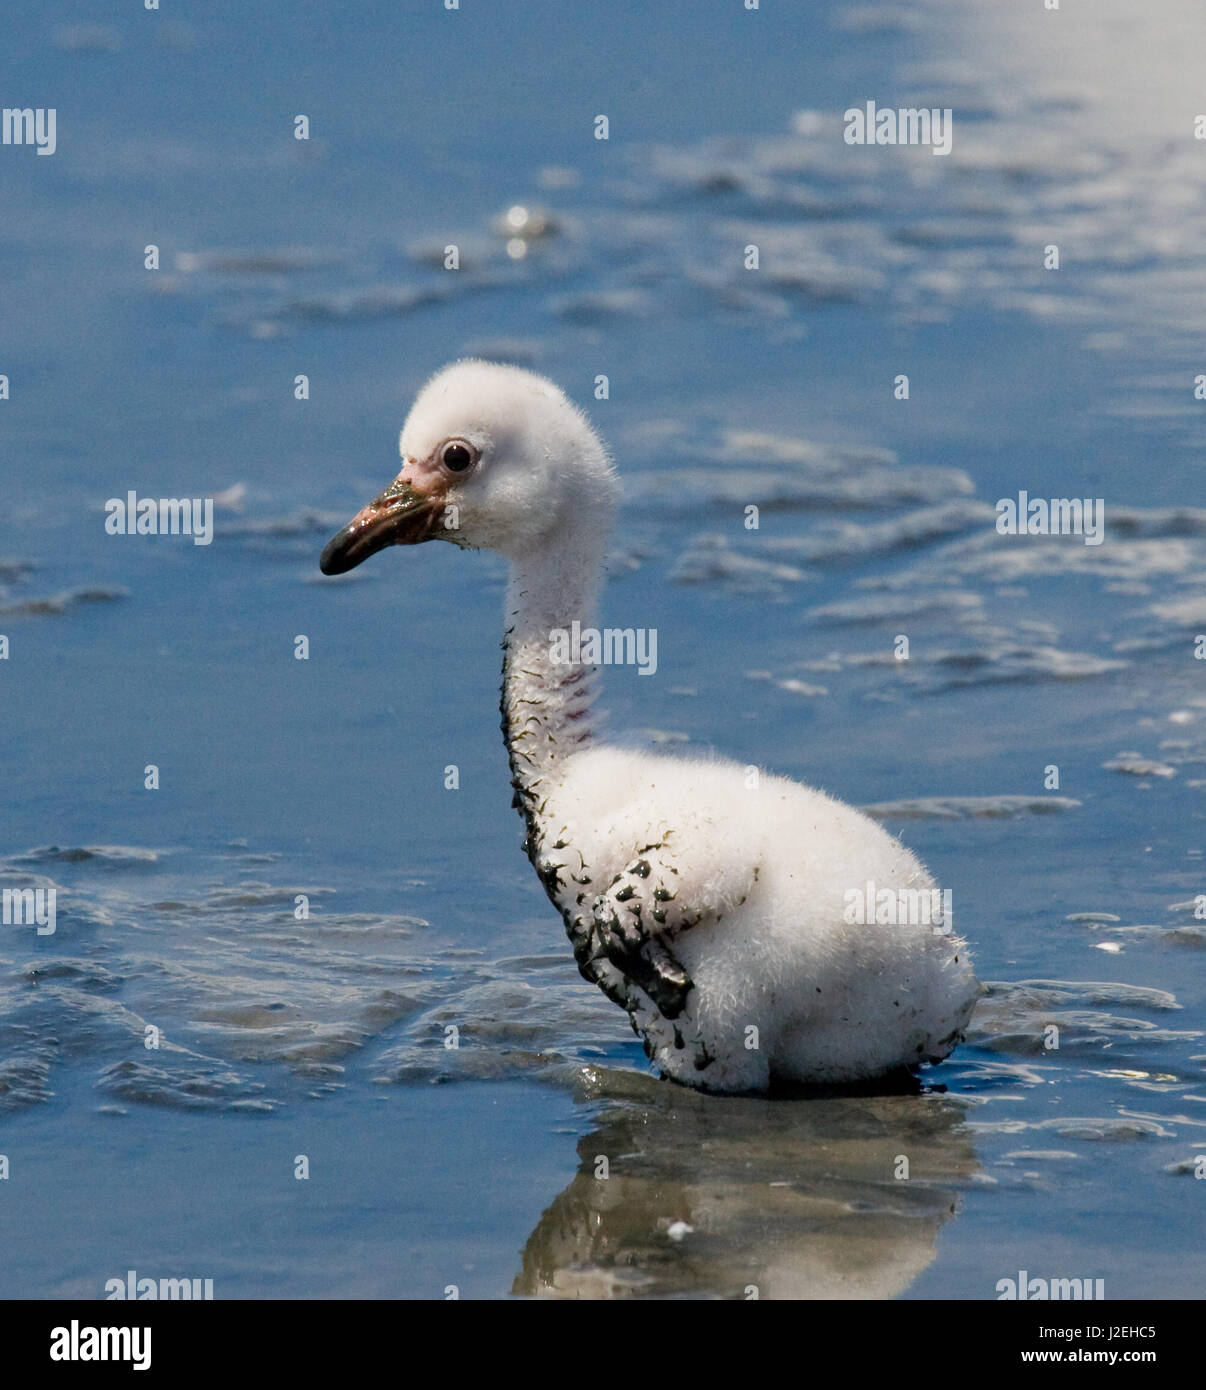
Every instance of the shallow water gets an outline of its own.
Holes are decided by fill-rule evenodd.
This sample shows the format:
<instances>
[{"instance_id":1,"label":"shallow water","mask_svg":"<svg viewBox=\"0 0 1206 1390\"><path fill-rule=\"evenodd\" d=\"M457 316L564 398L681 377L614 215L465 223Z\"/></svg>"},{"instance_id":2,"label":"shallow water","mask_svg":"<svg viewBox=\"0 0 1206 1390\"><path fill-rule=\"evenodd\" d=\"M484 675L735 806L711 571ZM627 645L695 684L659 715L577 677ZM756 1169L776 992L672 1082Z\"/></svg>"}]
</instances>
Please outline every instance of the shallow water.
<instances>
[{"instance_id":1,"label":"shallow water","mask_svg":"<svg viewBox=\"0 0 1206 1390\"><path fill-rule=\"evenodd\" d=\"M19 7L0 75L60 114L56 155L0 148L1 370L13 383L0 415L6 498L0 555L5 810L0 886L58 889L56 933L0 926L1 1296L100 1295L111 1276L213 1277L217 1296L631 1296L988 1298L1015 1273L1104 1279L1107 1297L1196 1296L1206 1271L1196 1156L1206 1150L1206 867L1206 665L1192 656L1206 617L1206 507L1193 385L1206 293L1201 145L1190 139L1205 18L1186 0L1143 15L1119 0L1079 13L933 3L811 6L805 19L727 4L614 5L596 20L535 2L523 17L383 6L334 21L219 3L188 24L79 4L59 24ZM466 351L515 360L553 374L595 417L626 484L605 620L659 631L657 677L609 670L605 700L614 737L727 752L870 806L947 884L987 993L967 1043L914 1094L769 1101L695 1096L653 1079L622 1014L584 983L519 845L495 714L502 565L440 547L386 555L340 582L316 574L323 540L396 472L396 429L427 372ZM214 544L105 535L103 503L127 493L220 496ZM953 153L844 145L840 113L865 101L955 109ZM1018 493L1106 498L1106 543L996 536L992 505ZM294 111L311 115L313 140L292 140Z\"/></svg>"}]
</instances>

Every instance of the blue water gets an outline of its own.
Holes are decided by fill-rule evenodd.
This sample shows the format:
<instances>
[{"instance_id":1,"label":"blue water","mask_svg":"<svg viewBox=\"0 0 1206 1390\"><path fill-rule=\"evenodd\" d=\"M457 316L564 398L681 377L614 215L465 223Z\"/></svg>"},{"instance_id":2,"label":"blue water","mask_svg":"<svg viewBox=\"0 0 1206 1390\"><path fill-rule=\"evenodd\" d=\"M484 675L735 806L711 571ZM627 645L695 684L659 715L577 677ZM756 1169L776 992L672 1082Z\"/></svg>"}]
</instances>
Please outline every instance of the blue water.
<instances>
[{"instance_id":1,"label":"blue water","mask_svg":"<svg viewBox=\"0 0 1206 1390\"><path fill-rule=\"evenodd\" d=\"M1192 652L1206 624L1206 515L1195 377L1206 292L1201 144L1191 138L1204 17L1186 0L1140 15L1121 0L1034 14L1004 2L743 8L732 0L605 7L382 4L329 12L217 2L189 15L19 4L6 14L0 101L57 108L57 153L0 146L0 444L6 505L0 515L0 749L9 790L0 824L0 885L58 888L57 932L0 926L0 1295L98 1297L111 1276L214 1277L216 1296L527 1296L989 1297L1015 1272L1105 1279L1107 1296L1196 1296L1206 1271L1195 1157L1206 1150L1206 923L1201 919L1206 667ZM773 1102L695 1097L652 1078L622 1015L578 978L557 921L521 853L496 718L501 563L438 546L386 555L338 583L316 573L324 539L393 476L406 405L430 371L468 352L548 372L590 412L615 454L626 488L604 619L659 630L658 676L609 670L605 704L616 737L716 748L874 807L949 887L988 995L968 1041L921 1095ZM214 544L105 534L104 502L128 492L220 498ZM1105 498L1106 543L995 536L992 506L1018 493ZM841 112L866 101L953 109L953 153L845 145ZM510 250L498 219L514 204L542 210L550 229Z\"/></svg>"}]
</instances>

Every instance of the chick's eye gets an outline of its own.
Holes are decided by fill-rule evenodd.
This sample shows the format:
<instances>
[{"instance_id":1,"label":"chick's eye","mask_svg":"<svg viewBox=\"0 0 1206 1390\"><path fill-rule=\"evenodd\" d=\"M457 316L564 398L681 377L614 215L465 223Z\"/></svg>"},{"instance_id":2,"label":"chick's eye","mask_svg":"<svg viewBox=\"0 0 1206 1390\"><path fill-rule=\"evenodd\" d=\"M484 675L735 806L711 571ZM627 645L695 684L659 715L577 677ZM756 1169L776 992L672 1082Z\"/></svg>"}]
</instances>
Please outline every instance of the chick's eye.
<instances>
[{"instance_id":1,"label":"chick's eye","mask_svg":"<svg viewBox=\"0 0 1206 1390\"><path fill-rule=\"evenodd\" d=\"M471 467L475 460L475 453L469 445L461 441L451 441L443 446L441 454L441 460L445 468L453 472L462 472Z\"/></svg>"}]
</instances>

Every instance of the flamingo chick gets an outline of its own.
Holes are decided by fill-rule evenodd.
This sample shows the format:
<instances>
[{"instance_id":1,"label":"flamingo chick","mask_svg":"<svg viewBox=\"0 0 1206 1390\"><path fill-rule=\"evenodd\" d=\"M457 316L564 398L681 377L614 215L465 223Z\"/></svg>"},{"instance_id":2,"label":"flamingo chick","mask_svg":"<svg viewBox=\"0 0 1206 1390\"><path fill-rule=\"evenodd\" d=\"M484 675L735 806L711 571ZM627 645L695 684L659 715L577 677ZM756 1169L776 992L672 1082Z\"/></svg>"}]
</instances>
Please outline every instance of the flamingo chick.
<instances>
[{"instance_id":1,"label":"flamingo chick","mask_svg":"<svg viewBox=\"0 0 1206 1390\"><path fill-rule=\"evenodd\" d=\"M550 381L516 367L465 359L441 370L419 393L400 436L402 468L394 482L328 543L319 562L325 574L345 573L384 547L437 539L498 552L509 561L501 712L517 806L525 821L527 854L565 923L581 974L627 1011L648 1055L665 1076L701 1090L758 1093L781 1083L854 1083L942 1060L960 1041L979 990L963 943L939 922L895 923L849 912L852 890L929 897L935 883L918 859L875 822L822 792L767 773L748 780L745 767L720 759L654 755L601 744L592 735L593 668L566 663L560 634L591 625L619 485L605 448L585 417Z\"/></svg>"}]
</instances>

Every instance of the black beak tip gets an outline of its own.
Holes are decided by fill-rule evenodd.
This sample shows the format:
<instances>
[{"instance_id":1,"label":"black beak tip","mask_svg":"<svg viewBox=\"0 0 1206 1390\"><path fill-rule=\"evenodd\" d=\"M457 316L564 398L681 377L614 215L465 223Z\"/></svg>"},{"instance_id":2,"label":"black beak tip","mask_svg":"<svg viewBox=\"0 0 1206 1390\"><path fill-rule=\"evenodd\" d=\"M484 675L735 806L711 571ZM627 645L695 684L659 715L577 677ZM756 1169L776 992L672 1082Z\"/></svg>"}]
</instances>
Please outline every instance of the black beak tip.
<instances>
[{"instance_id":1,"label":"black beak tip","mask_svg":"<svg viewBox=\"0 0 1206 1390\"><path fill-rule=\"evenodd\" d=\"M340 532L329 541L323 550L319 560L319 568L324 575L333 576L348 572L357 564L362 556L356 556L344 532Z\"/></svg>"},{"instance_id":2,"label":"black beak tip","mask_svg":"<svg viewBox=\"0 0 1206 1390\"><path fill-rule=\"evenodd\" d=\"M416 497L407 492L389 493L367 506L331 538L321 553L318 566L325 576L341 575L355 568L378 551L393 545L412 545L431 538L432 511L426 499Z\"/></svg>"}]
</instances>

